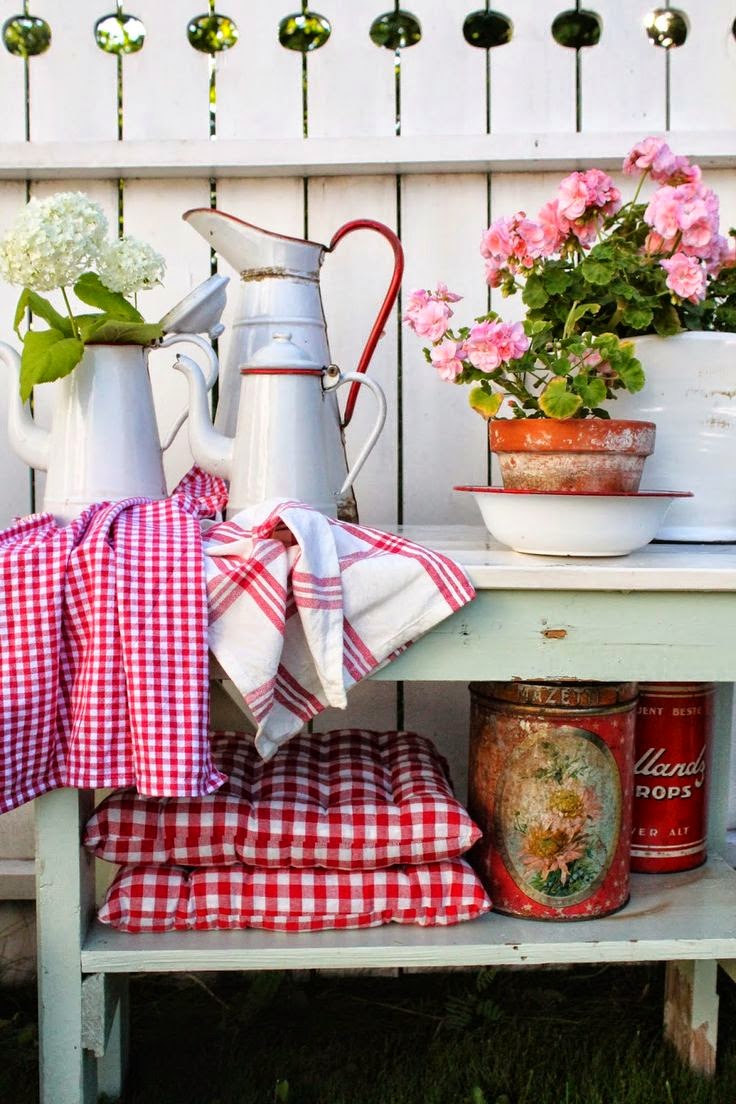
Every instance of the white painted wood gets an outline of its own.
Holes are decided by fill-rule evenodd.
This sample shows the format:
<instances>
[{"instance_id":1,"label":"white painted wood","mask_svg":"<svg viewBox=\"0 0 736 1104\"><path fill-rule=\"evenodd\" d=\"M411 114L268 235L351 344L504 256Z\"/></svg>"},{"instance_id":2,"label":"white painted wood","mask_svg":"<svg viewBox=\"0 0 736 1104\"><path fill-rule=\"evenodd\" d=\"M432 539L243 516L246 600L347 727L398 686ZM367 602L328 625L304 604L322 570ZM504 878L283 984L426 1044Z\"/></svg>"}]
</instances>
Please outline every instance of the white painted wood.
<instances>
[{"instance_id":1,"label":"white painted wood","mask_svg":"<svg viewBox=\"0 0 736 1104\"><path fill-rule=\"evenodd\" d=\"M453 485L486 483L486 424L468 408L467 389L443 382L423 357L423 341L404 327L402 379L403 401L403 521L408 524L449 522L458 523L475 521L465 497L452 491ZM460 325L486 310L487 294L479 248L481 235L487 224L487 194L485 178L479 174L460 177L410 177L402 181L401 199L402 239L406 253L405 294L416 288L434 289L439 281L465 298L455 305L455 319Z\"/></svg>"},{"instance_id":2,"label":"white painted wood","mask_svg":"<svg viewBox=\"0 0 736 1104\"><path fill-rule=\"evenodd\" d=\"M666 126L666 51L653 47L645 31L643 18L647 8L638 0L598 0L592 8L602 19L602 36L596 47L582 49L580 58L582 114L581 125L583 130L597 133L640 127L641 137L664 130Z\"/></svg>"},{"instance_id":3,"label":"white painted wood","mask_svg":"<svg viewBox=\"0 0 736 1104\"><path fill-rule=\"evenodd\" d=\"M513 39L508 43L490 51L490 129L492 133L507 135L574 131L576 119L575 51L560 47L551 36L551 23L561 9L558 0L518 0L508 12L514 23Z\"/></svg>"},{"instance_id":4,"label":"white painted wood","mask_svg":"<svg viewBox=\"0 0 736 1104\"><path fill-rule=\"evenodd\" d=\"M124 196L124 227L126 233L147 241L166 258L167 267L163 286L139 294L139 308L148 322L158 320L186 294L210 275L209 249L206 242L188 228L181 218L184 211L192 207L209 205L209 190L205 181L165 180L155 184L132 181L126 185ZM149 368L162 440L178 413L188 404L186 380L172 368L178 350L189 354L185 345L176 345L173 349L153 350L149 355ZM170 491L192 465L186 429L182 428L163 459ZM202 355L193 349L190 354L203 365Z\"/></svg>"},{"instance_id":5,"label":"white painted wood","mask_svg":"<svg viewBox=\"0 0 736 1104\"><path fill-rule=\"evenodd\" d=\"M471 922L445 928L393 924L373 929L305 934L252 931L133 935L117 932L96 923L82 950L83 970L112 972L226 969L306 969L362 966L479 965L666 961L674 957L689 960L727 959L736 955L736 873L721 860L712 858L704 867L677 875L632 875L630 903L618 913L604 918L560 924L535 923L492 913Z\"/></svg>"},{"instance_id":6,"label":"white painted wood","mask_svg":"<svg viewBox=\"0 0 736 1104\"><path fill-rule=\"evenodd\" d=\"M297 139L302 137L302 78L301 55L283 48L278 40L278 24L288 8L279 13L272 4L255 4L250 0L232 0L221 12L234 20L239 30L239 39L236 45L216 57L216 130L218 147L223 140L242 139ZM249 164L246 158L240 165Z\"/></svg>"},{"instance_id":7,"label":"white painted wood","mask_svg":"<svg viewBox=\"0 0 736 1104\"><path fill-rule=\"evenodd\" d=\"M331 24L331 36L324 46L307 55L307 115L309 136L316 138L355 136L395 135L396 106L393 52L375 46L369 36L370 25L379 12L373 0L333 0L325 12Z\"/></svg>"},{"instance_id":8,"label":"white painted wood","mask_svg":"<svg viewBox=\"0 0 736 1104\"><path fill-rule=\"evenodd\" d=\"M619 168L622 154L642 137L641 130L620 132L564 133L537 131L476 135L418 136L216 140L132 140L121 142L26 143L14 141L0 142L0 180L119 177L123 178L198 177L262 177L392 173L414 174L461 173L496 171L533 173L541 171L567 172L593 165L608 170ZM736 130L685 131L667 134L672 147L687 152L705 168L736 166Z\"/></svg>"},{"instance_id":9,"label":"white painted wood","mask_svg":"<svg viewBox=\"0 0 736 1104\"><path fill-rule=\"evenodd\" d=\"M39 1006L39 1035L43 1041L39 1051L40 1087L40 1104L97 1104L96 1066L92 1054L82 1048L82 980L80 964L80 946L93 911L92 862L79 848L80 819L92 812L89 795L64 788L38 798L36 806L38 868L37 873L37 922Z\"/></svg>"},{"instance_id":10,"label":"white painted wood","mask_svg":"<svg viewBox=\"0 0 736 1104\"><path fill-rule=\"evenodd\" d=\"M448 763L455 793L463 803L467 798L468 764L467 744L469 729L469 694L466 682L453 682L435 683L418 681L404 683L404 728L416 731L431 739Z\"/></svg>"},{"instance_id":11,"label":"white painted wood","mask_svg":"<svg viewBox=\"0 0 736 1104\"><path fill-rule=\"evenodd\" d=\"M118 132L117 111L117 69L115 56L103 52L97 47L94 37L94 25L97 19L111 10L100 7L99 0L77 0L71 5L64 5L63 17L59 5L48 1L33 10L33 14L45 18L51 27L52 39L50 49L30 61L29 97L30 117L30 136L32 141L72 141L82 139L89 142L115 140Z\"/></svg>"},{"instance_id":12,"label":"white painted wood","mask_svg":"<svg viewBox=\"0 0 736 1104\"><path fill-rule=\"evenodd\" d=\"M10 390L15 385L4 369L0 376L0 527L6 527L15 515L24 515L30 511L31 501L31 474L25 464L11 450L7 435L8 401ZM7 342L20 352L20 344L12 329L13 319L20 289L0 280L0 315L2 319L0 330L0 339ZM0 184L0 233L4 232L25 202L25 184L13 182Z\"/></svg>"},{"instance_id":13,"label":"white painted wood","mask_svg":"<svg viewBox=\"0 0 736 1104\"><path fill-rule=\"evenodd\" d=\"M31 900L35 899L35 859L9 859L2 857L0 861L0 901L10 901ZM0 951L0 961L6 957ZM0 854L5 847L1 847Z\"/></svg>"},{"instance_id":14,"label":"white painted wood","mask_svg":"<svg viewBox=\"0 0 736 1104\"><path fill-rule=\"evenodd\" d=\"M422 30L422 40L414 46L401 51L400 62L401 106L401 135L429 134L433 135L482 134L486 132L486 90L487 82L486 51L470 46L463 37L462 28L464 19L471 9L466 0L415 0L408 9L419 19Z\"/></svg>"},{"instance_id":15,"label":"white painted wood","mask_svg":"<svg viewBox=\"0 0 736 1104\"><path fill-rule=\"evenodd\" d=\"M697 4L683 5L688 15L690 28L685 45L670 51L670 126L675 129L691 126L701 129L713 127L721 129L731 128L736 125L736 43L732 31L734 16L733 5L726 0L711 0L707 5Z\"/></svg>"},{"instance_id":16,"label":"white painted wood","mask_svg":"<svg viewBox=\"0 0 736 1104\"><path fill-rule=\"evenodd\" d=\"M345 372L355 371L363 348L389 286L394 264L393 252L388 241L375 232L362 229L348 235L324 261L320 278L331 357ZM354 485L360 521L369 525L397 519L398 471L398 309L395 305L367 371L383 389L389 409L383 430ZM354 219L370 218L396 229L396 182L392 176L364 178L315 178L308 183L309 238L328 243L340 226ZM375 423L376 405L366 387L358 395L354 415L345 431L348 461L351 465ZM340 407L344 410L350 385L341 388Z\"/></svg>"},{"instance_id":17,"label":"white painted wood","mask_svg":"<svg viewBox=\"0 0 736 1104\"><path fill-rule=\"evenodd\" d=\"M209 55L194 50L189 44L186 33L187 24L193 15L200 14L188 0L138 0L133 14L145 24L146 38L142 50L123 59L123 135L128 140L151 139L162 140L205 139L209 136Z\"/></svg>"},{"instance_id":18,"label":"white painted wood","mask_svg":"<svg viewBox=\"0 0 736 1104\"><path fill-rule=\"evenodd\" d=\"M384 731L396 729L397 725L396 699L397 693L395 685L391 683L380 684L368 681L356 684L348 693L347 708L343 710L332 708L326 709L314 719L313 728L314 732L324 732L339 728L355 727L368 729L374 731Z\"/></svg>"},{"instance_id":19,"label":"white painted wood","mask_svg":"<svg viewBox=\"0 0 736 1104\"><path fill-rule=\"evenodd\" d=\"M0 51L0 100L3 106L3 121L2 136L3 142L26 142L26 117L25 66L23 58L12 55L3 47ZM22 9L15 0L0 0L0 26L4 26L5 22L20 13Z\"/></svg>"}]
</instances>

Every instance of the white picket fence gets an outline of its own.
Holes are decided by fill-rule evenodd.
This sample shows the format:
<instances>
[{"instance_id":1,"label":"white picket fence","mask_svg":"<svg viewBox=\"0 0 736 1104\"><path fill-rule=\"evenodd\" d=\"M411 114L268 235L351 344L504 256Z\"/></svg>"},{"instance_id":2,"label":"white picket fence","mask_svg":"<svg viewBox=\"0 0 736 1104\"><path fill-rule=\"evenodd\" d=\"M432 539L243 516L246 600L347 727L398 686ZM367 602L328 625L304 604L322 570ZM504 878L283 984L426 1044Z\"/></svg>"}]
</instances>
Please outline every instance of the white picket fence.
<instances>
[{"instance_id":1,"label":"white picket fence","mask_svg":"<svg viewBox=\"0 0 736 1104\"><path fill-rule=\"evenodd\" d=\"M124 10L140 19L147 30L144 48L122 59L122 139L118 138L117 59L97 48L92 28L116 6L104 0L41 0L30 9L52 27L51 48L26 62L0 48L0 100L3 117L0 151L0 230L31 195L78 188L101 202L112 221L117 217L121 178L124 230L152 243L169 262L165 286L144 296L145 315L154 320L210 273L209 249L180 218L185 209L211 204L211 179L218 208L272 230L327 243L340 224L357 217L380 220L399 231L406 255L405 291L443 281L466 297L461 306L465 319L485 309L487 301L477 244L489 218L523 209L535 214L565 172L594 165L614 171L636 139L669 129L671 147L698 160L721 199L724 224L736 223L736 46L733 5L725 0L682 0L691 24L686 44L668 53L649 44L642 22L654 5L641 0L594 0L604 30L599 45L576 52L554 42L549 26L565 5L556 0L519 0L500 6L514 22L511 42L488 52L468 46L460 29L479 0L404 0L423 28L421 42L396 54L370 41L369 26L391 4L381 0L321 0L316 8L332 24L328 44L303 57L278 43L278 21L301 5L262 0L218 0L217 12L233 19L241 32L236 46L212 58L190 47L185 28L202 9L190 0L137 0ZM397 309L369 369L389 398L386 428L355 487L362 522L477 523L474 504L451 490L454 484L486 481L488 461L483 422L468 411L466 391L441 383L425 364L416 338L400 331ZM346 370L353 369L391 273L391 253L384 241L368 233L351 236L323 266L323 291L332 358ZM348 714L325 714L319 728L342 723L417 727L449 753L458 783L463 786L467 699L465 687L380 684L355 689ZM29 473L11 453L0 428L0 524L31 509ZM162 421L186 401L184 380L171 370L171 354L152 356L152 378ZM349 451L367 434L373 405L362 396L347 435ZM171 485L191 464L184 431L166 458ZM1 336L9 341L17 289L0 285ZM36 416L47 422L54 395L53 384L36 392ZM18 0L0 0L0 23L19 13ZM216 93L215 134L211 135L210 91L212 68ZM5 423L6 389L0 385L0 427ZM507 317L519 316L519 304L503 304ZM227 356L228 328L219 349Z\"/></svg>"}]
</instances>

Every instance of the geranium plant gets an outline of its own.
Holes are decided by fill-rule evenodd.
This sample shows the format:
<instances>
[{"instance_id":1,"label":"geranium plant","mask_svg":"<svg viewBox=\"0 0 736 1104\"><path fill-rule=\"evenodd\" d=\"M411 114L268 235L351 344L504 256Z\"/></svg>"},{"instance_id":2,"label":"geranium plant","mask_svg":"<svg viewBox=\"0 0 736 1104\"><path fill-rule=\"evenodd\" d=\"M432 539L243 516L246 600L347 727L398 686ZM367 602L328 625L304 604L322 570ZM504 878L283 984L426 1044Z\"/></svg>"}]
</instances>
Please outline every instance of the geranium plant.
<instances>
[{"instance_id":1,"label":"geranium plant","mask_svg":"<svg viewBox=\"0 0 736 1104\"><path fill-rule=\"evenodd\" d=\"M101 208L82 193L57 193L43 200L31 199L0 240L0 273L9 283L22 286L13 325L22 343L20 391L25 402L35 385L67 376L81 360L87 343L100 343L149 345L163 335L160 323L146 323L135 302L136 293L160 283L166 266L163 259L149 244L130 237L107 241L108 222ZM60 313L40 292L60 290L67 314ZM72 306L71 292L82 307ZM33 328L39 320L46 325L41 329ZM84 306L96 308L91 314L84 311Z\"/></svg>"},{"instance_id":2,"label":"geranium plant","mask_svg":"<svg viewBox=\"0 0 736 1104\"><path fill-rule=\"evenodd\" d=\"M543 206L535 220L521 212L497 219L482 235L481 246L487 284L507 297L520 292L527 311L523 323L506 323L492 310L470 324L452 328L453 304L461 299L440 283L434 291L419 289L410 294L403 321L430 344L423 352L444 380L472 385L469 403L486 418L497 415L505 399L514 417L580 418L590 416L610 417L603 405L622 389L635 393L644 385L644 372L628 338L645 333L669 335L684 329L736 329L736 247L733 230L725 238L719 231L719 203L715 193L704 185L700 168L672 152L662 139L646 138L623 160L624 173L638 178L633 198L625 204L611 177L598 169L571 173L561 181L556 196ZM658 185L646 203L639 198L647 179Z\"/></svg>"}]
</instances>

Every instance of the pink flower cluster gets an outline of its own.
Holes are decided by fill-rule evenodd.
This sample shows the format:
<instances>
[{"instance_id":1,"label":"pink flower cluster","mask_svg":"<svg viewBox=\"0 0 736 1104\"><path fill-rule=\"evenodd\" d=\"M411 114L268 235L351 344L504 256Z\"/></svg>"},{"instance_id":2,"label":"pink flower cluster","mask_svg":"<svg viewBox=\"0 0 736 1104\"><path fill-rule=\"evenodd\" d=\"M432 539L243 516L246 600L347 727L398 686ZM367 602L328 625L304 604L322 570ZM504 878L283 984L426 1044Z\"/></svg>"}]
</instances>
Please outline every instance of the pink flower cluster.
<instances>
[{"instance_id":1,"label":"pink flower cluster","mask_svg":"<svg viewBox=\"0 0 736 1104\"><path fill-rule=\"evenodd\" d=\"M699 166L690 164L687 158L675 155L663 139L652 137L648 137L634 147L625 158L623 165L623 172L629 175L634 175L648 172L652 180L661 184L676 185L683 183L698 183L702 175Z\"/></svg>"},{"instance_id":2,"label":"pink flower cluster","mask_svg":"<svg viewBox=\"0 0 736 1104\"><path fill-rule=\"evenodd\" d=\"M466 361L483 371L488 372L522 356L530 346L530 338L525 335L522 323L484 322L475 324L463 342L446 335L452 311L448 304L462 298L450 291L441 283L434 293L419 288L410 293L403 320L416 334L431 341L430 359L443 380L453 382L464 369Z\"/></svg>"}]
</instances>

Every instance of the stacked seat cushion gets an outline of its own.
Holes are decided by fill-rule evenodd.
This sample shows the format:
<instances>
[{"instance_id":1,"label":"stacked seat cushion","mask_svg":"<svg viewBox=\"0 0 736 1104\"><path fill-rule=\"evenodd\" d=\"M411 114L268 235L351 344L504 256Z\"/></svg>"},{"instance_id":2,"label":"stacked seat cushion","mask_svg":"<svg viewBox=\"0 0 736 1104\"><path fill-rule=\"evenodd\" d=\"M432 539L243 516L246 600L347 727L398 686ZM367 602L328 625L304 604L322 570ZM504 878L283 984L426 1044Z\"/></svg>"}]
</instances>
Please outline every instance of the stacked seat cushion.
<instances>
[{"instance_id":1,"label":"stacked seat cushion","mask_svg":"<svg viewBox=\"0 0 736 1104\"><path fill-rule=\"evenodd\" d=\"M200 798L147 798L130 789L115 792L103 801L85 827L84 843L97 857L118 863L168 863L200 867L240 863L264 869L321 867L344 871L373 870L399 864L437 863L464 854L480 836L480 831L453 794L446 763L428 739L410 732L339 729L325 734L296 736L272 759L265 763L241 733L217 732L212 735L213 760L230 778L218 792Z\"/></svg>"},{"instance_id":2,"label":"stacked seat cushion","mask_svg":"<svg viewBox=\"0 0 736 1104\"><path fill-rule=\"evenodd\" d=\"M476 918L492 906L476 875L463 858L408 866L397 866L383 870L263 869L234 865L188 870L177 865L142 864L123 867L113 881L99 915L100 920L124 931L136 933L199 929L259 928L287 932L368 927L392 922L422 925L446 925Z\"/></svg>"}]
</instances>

